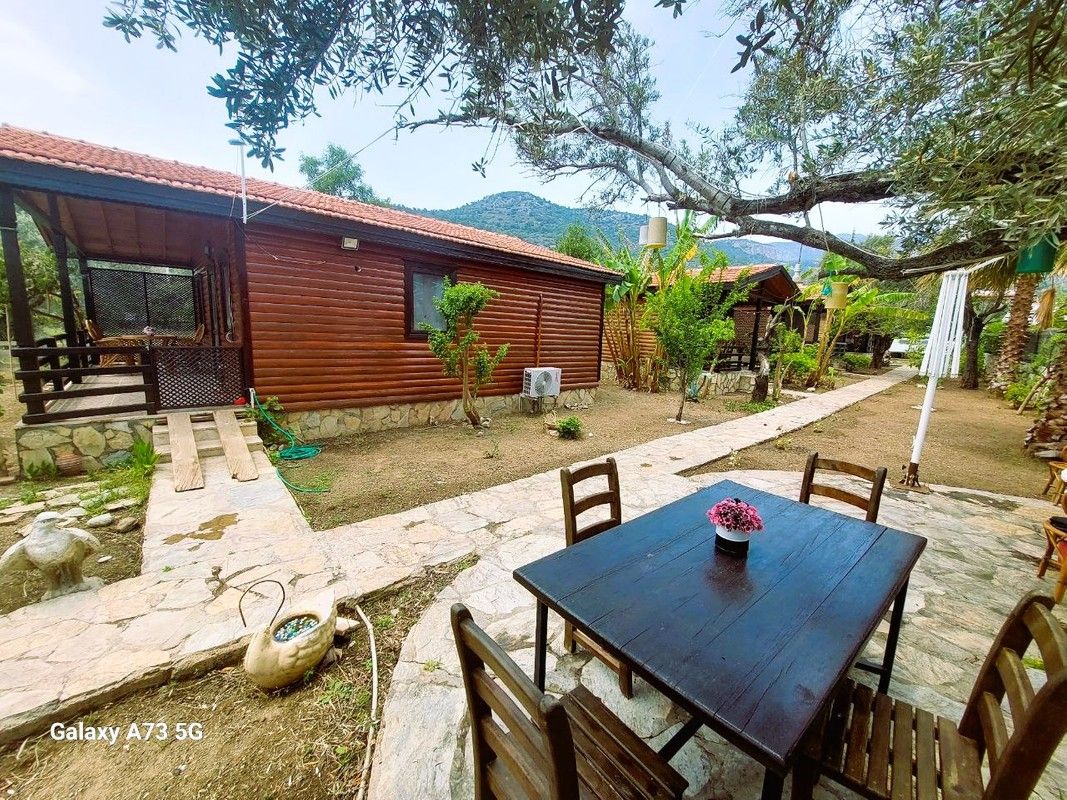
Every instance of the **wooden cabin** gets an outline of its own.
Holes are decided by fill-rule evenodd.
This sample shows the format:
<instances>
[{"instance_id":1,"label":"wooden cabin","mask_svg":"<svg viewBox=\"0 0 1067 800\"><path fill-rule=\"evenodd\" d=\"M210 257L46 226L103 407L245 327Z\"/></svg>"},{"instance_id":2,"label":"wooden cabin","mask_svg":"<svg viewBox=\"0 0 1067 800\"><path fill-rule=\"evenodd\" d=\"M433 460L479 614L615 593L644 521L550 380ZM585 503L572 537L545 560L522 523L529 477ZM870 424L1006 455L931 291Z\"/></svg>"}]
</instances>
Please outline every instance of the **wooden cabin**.
<instances>
[{"instance_id":1,"label":"wooden cabin","mask_svg":"<svg viewBox=\"0 0 1067 800\"><path fill-rule=\"evenodd\" d=\"M722 353L715 370L721 372L756 368L758 348L770 322L775 307L794 297L799 289L787 270L782 264L755 264L728 267L715 275L715 279L730 286L743 278L750 287L746 298L734 307L732 315L735 325L735 339ZM603 348L604 358L614 362L614 333L623 322L621 313L614 309L606 314ZM638 335L641 351L641 358L651 360L656 352L656 337L652 330L643 324ZM656 291L657 287L655 279L649 291Z\"/></svg>"},{"instance_id":2,"label":"wooden cabin","mask_svg":"<svg viewBox=\"0 0 1067 800\"><path fill-rule=\"evenodd\" d=\"M0 127L0 226L13 303L12 322L27 426L232 404L253 386L261 397L276 396L306 437L452 418L461 389L430 352L419 323L437 321L433 301L444 279L479 281L499 292L478 322L488 347L508 342L510 352L483 393L489 412L516 405L526 366L561 367L563 396L589 401L600 380L604 285L619 279L611 270L511 237L403 212L237 175L4 125ZM63 329L57 336L36 331L26 300L15 222L16 205L28 211L58 258Z\"/></svg>"}]
</instances>

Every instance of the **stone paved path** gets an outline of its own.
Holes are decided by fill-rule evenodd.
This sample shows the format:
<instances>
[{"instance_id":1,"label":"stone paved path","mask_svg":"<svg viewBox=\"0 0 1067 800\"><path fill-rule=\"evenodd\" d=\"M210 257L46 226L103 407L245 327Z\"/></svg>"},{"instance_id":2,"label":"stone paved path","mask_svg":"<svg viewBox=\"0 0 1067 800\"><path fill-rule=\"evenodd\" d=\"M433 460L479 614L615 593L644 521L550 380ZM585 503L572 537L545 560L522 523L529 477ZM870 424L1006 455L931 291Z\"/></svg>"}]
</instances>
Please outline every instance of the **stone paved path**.
<instances>
[{"instance_id":1,"label":"stone paved path","mask_svg":"<svg viewBox=\"0 0 1067 800\"><path fill-rule=\"evenodd\" d=\"M930 542L913 574L891 692L913 703L958 720L980 664L1003 619L1024 592L1034 589L1049 591L1052 583L1035 579L1034 568L1041 553L1040 522L1049 515L1049 503L948 487L935 487L935 493L927 496L889 491L883 498L880 522L927 536ZM472 797L469 733L464 695L448 619L451 603L464 601L476 620L532 674L534 599L511 578L512 569L562 547L562 516L557 506L554 523L482 551L480 563L461 574L437 599L407 637L389 690L371 783L371 800L465 800ZM653 747L660 747L687 717L645 682L637 679L633 701L620 694L615 676L597 660L562 650L562 621L550 613L547 688L561 694L581 681ZM671 761L691 783L689 797L737 800L759 797L762 768L714 734L703 730ZM621 471L625 520L725 478L785 496L798 496L800 472L731 472L684 478L656 475L649 481L639 467ZM1067 747L1064 743L1034 798L1060 800L1067 787ZM871 656L880 656L886 630L884 624L869 647ZM820 787L821 798L855 797L843 789ZM859 515L856 509L826 500L827 507ZM872 676L859 672L856 678L872 683ZM1041 674L1030 671L1036 686Z\"/></svg>"},{"instance_id":2,"label":"stone paved path","mask_svg":"<svg viewBox=\"0 0 1067 800\"><path fill-rule=\"evenodd\" d=\"M181 678L235 660L250 631L241 624L236 605L245 587L270 576L299 594L332 585L339 599L355 598L418 575L427 567L472 553L515 553L530 561L526 545L557 548L560 540L558 477L555 471L328 531L312 532L262 452L256 454L260 480L244 483L229 481L223 456L203 460L206 489L175 495L168 464L161 467L153 487L145 529L143 575L99 589L32 605L0 617L0 743L18 738L55 720L69 718L129 692ZM914 376L914 370L901 368L834 391L808 397L756 415L655 440L615 454L628 484L627 506L631 514L652 508L692 490L691 482L674 474L794 430ZM243 607L253 628L271 616L276 602L276 588L266 584L250 592ZM486 584L484 594L514 592Z\"/></svg>"}]
</instances>

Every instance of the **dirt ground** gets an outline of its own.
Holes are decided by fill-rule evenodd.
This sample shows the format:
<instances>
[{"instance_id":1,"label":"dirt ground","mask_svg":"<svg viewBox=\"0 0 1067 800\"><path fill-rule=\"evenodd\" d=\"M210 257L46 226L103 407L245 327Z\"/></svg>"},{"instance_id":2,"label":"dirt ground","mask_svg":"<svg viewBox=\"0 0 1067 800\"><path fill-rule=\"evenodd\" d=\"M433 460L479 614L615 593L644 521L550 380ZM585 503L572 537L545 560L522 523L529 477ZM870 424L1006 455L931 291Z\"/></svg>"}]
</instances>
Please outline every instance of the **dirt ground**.
<instances>
[{"instance_id":1,"label":"dirt ground","mask_svg":"<svg viewBox=\"0 0 1067 800\"><path fill-rule=\"evenodd\" d=\"M575 441L562 440L546 432L541 416L507 415L493 419L488 430L476 431L466 424L403 429L327 441L323 452L314 459L281 467L287 480L298 486L329 486L329 492L321 494L293 493L314 528L324 529L406 509L539 473L662 437L744 416L747 393L714 398L698 403L686 403L685 417L691 424L683 427L669 421L677 412L679 395L635 393L606 382L598 391L592 407L582 410L559 410L558 417L576 414L583 422L583 439Z\"/></svg>"},{"instance_id":2,"label":"dirt ground","mask_svg":"<svg viewBox=\"0 0 1067 800\"><path fill-rule=\"evenodd\" d=\"M337 664L320 670L296 687L266 695L248 682L239 667L226 668L188 682L176 683L134 696L79 719L86 726L119 726L120 734L116 745L86 741L53 741L48 734L15 744L0 753L0 796L32 799L87 798L195 800L229 800L236 798L303 800L355 796L359 783L371 710L370 648L361 625ZM475 561L469 559L436 568L411 586L391 591L362 604L374 626L379 663L379 713L405 636L440 590ZM130 724L167 722L168 739L144 741L127 739ZM203 737L178 740L179 722L185 730ZM438 668L427 662L425 670Z\"/></svg>"},{"instance_id":3,"label":"dirt ground","mask_svg":"<svg viewBox=\"0 0 1067 800\"><path fill-rule=\"evenodd\" d=\"M1029 414L1018 415L1008 405L979 390L962 390L951 380L939 388L920 464L920 477L924 482L965 487L1025 497L1039 497L1048 475L1044 462L1029 456L1021 446L1032 419ZM901 467L908 462L919 415L917 408L923 399L925 381L911 381L894 387L812 425L768 443L748 448L697 471L706 472L747 469L801 470L810 451L871 466L887 465L891 482L902 477Z\"/></svg>"}]
</instances>

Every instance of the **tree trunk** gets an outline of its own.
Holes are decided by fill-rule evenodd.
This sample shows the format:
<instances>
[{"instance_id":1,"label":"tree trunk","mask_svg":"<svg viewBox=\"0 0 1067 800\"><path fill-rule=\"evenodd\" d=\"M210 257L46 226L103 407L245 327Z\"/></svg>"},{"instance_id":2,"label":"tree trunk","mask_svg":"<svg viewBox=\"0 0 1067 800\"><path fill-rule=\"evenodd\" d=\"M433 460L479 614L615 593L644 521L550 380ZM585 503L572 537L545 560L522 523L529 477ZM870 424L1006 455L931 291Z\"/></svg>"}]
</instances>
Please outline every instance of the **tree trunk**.
<instances>
[{"instance_id":1,"label":"tree trunk","mask_svg":"<svg viewBox=\"0 0 1067 800\"><path fill-rule=\"evenodd\" d=\"M750 401L754 403L761 403L766 401L768 396L770 373L770 367L769 362L765 355L761 353L758 355L760 366L754 380Z\"/></svg>"},{"instance_id":2,"label":"tree trunk","mask_svg":"<svg viewBox=\"0 0 1067 800\"><path fill-rule=\"evenodd\" d=\"M481 419L470 391L470 381L468 360L465 354L461 361L462 387L462 403L464 412L473 428L481 426Z\"/></svg>"},{"instance_id":3,"label":"tree trunk","mask_svg":"<svg viewBox=\"0 0 1067 800\"><path fill-rule=\"evenodd\" d=\"M1057 448L1067 443L1067 346L1061 346L1050 380L1051 386L1049 394L1049 401L1040 417L1034 423L1027 434L1024 444L1028 448L1035 449L1040 445L1051 445Z\"/></svg>"},{"instance_id":4,"label":"tree trunk","mask_svg":"<svg viewBox=\"0 0 1067 800\"><path fill-rule=\"evenodd\" d=\"M675 420L677 422L682 423L684 407L688 393L688 384L683 373L680 378L682 384L681 391L681 400Z\"/></svg>"},{"instance_id":5,"label":"tree trunk","mask_svg":"<svg viewBox=\"0 0 1067 800\"><path fill-rule=\"evenodd\" d=\"M876 370L881 369L885 366L885 355L892 343L892 337L884 334L875 334L871 336L872 356L871 367Z\"/></svg>"},{"instance_id":6,"label":"tree trunk","mask_svg":"<svg viewBox=\"0 0 1067 800\"><path fill-rule=\"evenodd\" d=\"M972 300L969 290L965 300L964 313L965 339L964 346L964 361L961 372L960 383L960 388L967 389L977 389L979 384L979 352L980 338L985 322L984 317L975 313Z\"/></svg>"},{"instance_id":7,"label":"tree trunk","mask_svg":"<svg viewBox=\"0 0 1067 800\"><path fill-rule=\"evenodd\" d=\"M1040 275L1022 275L1015 281L1015 292L996 364L989 382L989 389L1002 394L1017 377L1018 373L1029 338L1030 315Z\"/></svg>"}]
</instances>

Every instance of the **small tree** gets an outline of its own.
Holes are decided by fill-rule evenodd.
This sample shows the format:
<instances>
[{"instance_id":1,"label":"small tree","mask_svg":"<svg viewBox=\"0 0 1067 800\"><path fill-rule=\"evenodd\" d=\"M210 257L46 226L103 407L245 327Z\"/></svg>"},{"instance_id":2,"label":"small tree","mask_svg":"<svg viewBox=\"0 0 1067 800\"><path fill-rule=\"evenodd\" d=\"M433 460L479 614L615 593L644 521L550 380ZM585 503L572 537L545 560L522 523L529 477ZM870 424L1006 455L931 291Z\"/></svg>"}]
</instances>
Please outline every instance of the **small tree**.
<instances>
[{"instance_id":1,"label":"small tree","mask_svg":"<svg viewBox=\"0 0 1067 800\"><path fill-rule=\"evenodd\" d=\"M724 283L710 281L710 269L706 269L695 275L683 270L674 275L671 283L662 286L649 300L647 318L661 345L665 362L680 383L681 400L675 420L681 423L685 404L692 383L698 379L705 366L725 343L732 340L735 334L734 321L727 317L739 298L736 287L728 291L724 290Z\"/></svg>"},{"instance_id":2,"label":"small tree","mask_svg":"<svg viewBox=\"0 0 1067 800\"><path fill-rule=\"evenodd\" d=\"M474 328L475 317L499 294L480 283L453 283L445 278L442 296L433 302L445 321L445 327L442 331L424 323L421 328L428 333L428 342L431 352L441 360L446 375L461 379L463 410L472 426L480 426L481 418L476 407L477 396L481 388L491 381L493 371L505 357L509 348L508 344L501 344L494 355L490 355L487 346L478 344L480 336Z\"/></svg>"},{"instance_id":3,"label":"small tree","mask_svg":"<svg viewBox=\"0 0 1067 800\"><path fill-rule=\"evenodd\" d=\"M561 253L592 262L600 263L604 255L604 244L600 241L580 222L573 222L556 241L555 249Z\"/></svg>"}]
</instances>

